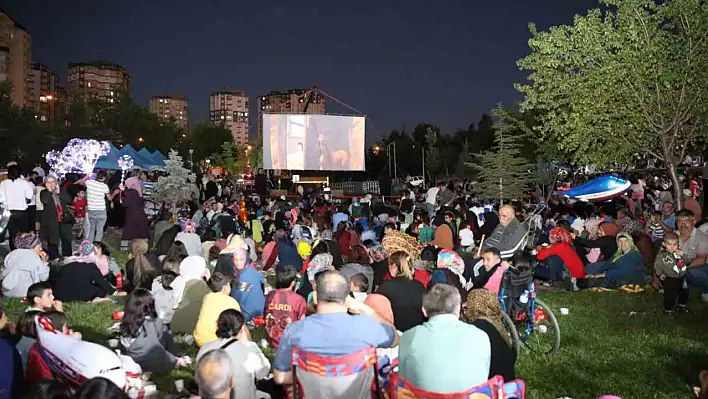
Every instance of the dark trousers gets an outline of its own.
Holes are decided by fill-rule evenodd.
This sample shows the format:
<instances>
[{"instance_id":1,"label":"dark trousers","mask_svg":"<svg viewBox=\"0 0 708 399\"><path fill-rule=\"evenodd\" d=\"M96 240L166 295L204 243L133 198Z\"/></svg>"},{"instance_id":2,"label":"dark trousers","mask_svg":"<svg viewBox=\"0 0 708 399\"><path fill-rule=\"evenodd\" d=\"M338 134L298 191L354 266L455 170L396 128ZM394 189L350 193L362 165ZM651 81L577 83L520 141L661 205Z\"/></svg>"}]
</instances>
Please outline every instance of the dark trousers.
<instances>
[{"instance_id":1,"label":"dark trousers","mask_svg":"<svg viewBox=\"0 0 708 399\"><path fill-rule=\"evenodd\" d=\"M59 259L59 252L58 245L54 245L48 244L46 249L49 260Z\"/></svg>"},{"instance_id":2,"label":"dark trousers","mask_svg":"<svg viewBox=\"0 0 708 399\"><path fill-rule=\"evenodd\" d=\"M61 253L61 256L64 257L71 256L73 252L72 248L73 236L73 230L72 232L73 225L66 223L61 223L60 226Z\"/></svg>"},{"instance_id":3,"label":"dark trousers","mask_svg":"<svg viewBox=\"0 0 708 399\"><path fill-rule=\"evenodd\" d=\"M664 310L673 310L676 304L677 298L678 298L678 305L687 305L689 294L689 290L685 282L685 275L684 277L676 278L667 277L663 280L664 298Z\"/></svg>"},{"instance_id":4,"label":"dark trousers","mask_svg":"<svg viewBox=\"0 0 708 399\"><path fill-rule=\"evenodd\" d=\"M25 233L30 232L30 227L28 212L25 210L10 210L11 214L8 223L7 228L9 235L10 244L10 249L13 250L15 249L15 237L20 233Z\"/></svg>"},{"instance_id":5,"label":"dark trousers","mask_svg":"<svg viewBox=\"0 0 708 399\"><path fill-rule=\"evenodd\" d=\"M563 279L563 272L565 269L565 265L561 258L557 256L553 255L538 263L534 269L534 276L539 279L546 281L559 281Z\"/></svg>"}]
</instances>

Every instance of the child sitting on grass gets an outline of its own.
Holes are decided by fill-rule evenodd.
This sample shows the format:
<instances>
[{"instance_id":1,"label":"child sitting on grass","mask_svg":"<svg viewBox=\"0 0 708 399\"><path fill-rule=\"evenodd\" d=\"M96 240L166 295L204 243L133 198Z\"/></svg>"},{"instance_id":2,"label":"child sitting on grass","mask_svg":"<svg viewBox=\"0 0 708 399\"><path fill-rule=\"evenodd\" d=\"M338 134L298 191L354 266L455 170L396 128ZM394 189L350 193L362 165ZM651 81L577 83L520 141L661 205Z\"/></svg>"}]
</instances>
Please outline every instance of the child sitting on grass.
<instances>
[{"instance_id":1,"label":"child sitting on grass","mask_svg":"<svg viewBox=\"0 0 708 399\"><path fill-rule=\"evenodd\" d=\"M285 329L294 322L301 320L306 316L307 310L307 306L304 298L293 290L298 277L298 271L295 266L283 264L278 264L275 269L276 275L275 289L267 294L265 301L265 312L264 317L267 336L267 341L274 350L278 348L279 342Z\"/></svg>"},{"instance_id":2,"label":"child sitting on grass","mask_svg":"<svg viewBox=\"0 0 708 399\"><path fill-rule=\"evenodd\" d=\"M230 296L231 292L231 278L219 272L215 272L209 279L207 284L212 292L208 294L204 297L194 332L195 343L200 347L207 343L218 340L216 333L218 316L224 311L228 309L241 310L238 302Z\"/></svg>"},{"instance_id":3,"label":"child sitting on grass","mask_svg":"<svg viewBox=\"0 0 708 399\"><path fill-rule=\"evenodd\" d=\"M50 282L39 282L31 285L28 289L26 297L29 307L26 311L35 311L46 312L52 310L63 311L63 306L62 302L54 299L53 291Z\"/></svg>"},{"instance_id":4,"label":"child sitting on grass","mask_svg":"<svg viewBox=\"0 0 708 399\"><path fill-rule=\"evenodd\" d=\"M689 290L685 278L687 267L682 257L683 253L679 248L679 237L676 233L668 232L663 236L662 249L657 256L654 265L655 272L659 278L663 282L664 296L664 312L671 313L674 309L678 312L687 312L688 310L686 305L689 297ZM678 298L678 306L675 305Z\"/></svg>"}]
</instances>

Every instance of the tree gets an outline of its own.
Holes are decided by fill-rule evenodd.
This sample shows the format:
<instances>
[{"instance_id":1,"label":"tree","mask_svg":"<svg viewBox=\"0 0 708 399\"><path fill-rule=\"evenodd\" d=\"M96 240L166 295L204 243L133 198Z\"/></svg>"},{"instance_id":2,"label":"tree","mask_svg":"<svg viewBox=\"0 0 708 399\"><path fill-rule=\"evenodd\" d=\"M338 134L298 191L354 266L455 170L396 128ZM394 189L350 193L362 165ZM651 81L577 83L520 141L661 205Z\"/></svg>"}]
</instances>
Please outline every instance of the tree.
<instances>
[{"instance_id":1,"label":"tree","mask_svg":"<svg viewBox=\"0 0 708 399\"><path fill-rule=\"evenodd\" d=\"M518 61L519 68L530 71L528 85L515 85L525 95L521 110L535 112L539 122L535 127L543 140L552 142L575 162L583 164L594 163L599 165L628 164L635 153L652 155L666 164L674 186L674 197L680 207L681 187L675 168L685 156L707 134L708 102L708 2L696 0L603 0L604 10L595 9L576 17L573 25L553 27L542 33L531 24L532 38L528 41L533 53Z\"/></svg>"},{"instance_id":2,"label":"tree","mask_svg":"<svg viewBox=\"0 0 708 399\"><path fill-rule=\"evenodd\" d=\"M252 171L257 171L263 167L263 137L260 135L255 145L254 144L249 152L250 167Z\"/></svg>"},{"instance_id":3,"label":"tree","mask_svg":"<svg viewBox=\"0 0 708 399\"><path fill-rule=\"evenodd\" d=\"M221 152L212 154L210 158L214 160L214 165L219 165L233 174L242 174L248 167L249 158L249 153L246 146L235 145L233 141L222 142Z\"/></svg>"},{"instance_id":4,"label":"tree","mask_svg":"<svg viewBox=\"0 0 708 399\"><path fill-rule=\"evenodd\" d=\"M195 161L206 159L212 154L221 152L223 143L228 142L233 143L233 138L231 132L222 124L216 124L209 122L204 122L196 124L193 128L190 135L191 147L194 150L193 157Z\"/></svg>"},{"instance_id":5,"label":"tree","mask_svg":"<svg viewBox=\"0 0 708 399\"><path fill-rule=\"evenodd\" d=\"M166 176L159 177L155 187L155 198L159 201L167 204L174 213L178 205L191 200L197 198L199 194L196 184L196 176L188 169L184 168L182 158L176 151L171 150L165 163Z\"/></svg>"},{"instance_id":6,"label":"tree","mask_svg":"<svg viewBox=\"0 0 708 399\"><path fill-rule=\"evenodd\" d=\"M426 171L434 183L436 175L440 170L441 166L440 150L436 145L438 138L438 133L433 127L427 127L425 137Z\"/></svg>"},{"instance_id":7,"label":"tree","mask_svg":"<svg viewBox=\"0 0 708 399\"><path fill-rule=\"evenodd\" d=\"M526 197L533 178L529 172L531 166L528 161L520 155L521 145L519 140L524 137L518 133L518 121L513 119L500 104L492 113L498 119L494 124L495 137L492 149L475 155L479 162L471 166L477 169L479 182L476 187L478 196L482 198L497 198L503 204L504 200L521 199Z\"/></svg>"}]
</instances>

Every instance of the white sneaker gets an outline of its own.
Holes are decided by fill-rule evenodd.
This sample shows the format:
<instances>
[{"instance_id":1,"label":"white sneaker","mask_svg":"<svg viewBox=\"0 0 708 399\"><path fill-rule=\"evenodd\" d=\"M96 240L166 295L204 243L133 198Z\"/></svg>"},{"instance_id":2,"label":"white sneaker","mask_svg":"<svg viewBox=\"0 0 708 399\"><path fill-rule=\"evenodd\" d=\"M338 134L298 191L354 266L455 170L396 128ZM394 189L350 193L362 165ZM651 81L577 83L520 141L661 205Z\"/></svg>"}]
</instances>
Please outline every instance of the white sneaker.
<instances>
[{"instance_id":1,"label":"white sneaker","mask_svg":"<svg viewBox=\"0 0 708 399\"><path fill-rule=\"evenodd\" d=\"M701 294L701 298L704 303L708 303L708 293L704 293L706 294Z\"/></svg>"}]
</instances>

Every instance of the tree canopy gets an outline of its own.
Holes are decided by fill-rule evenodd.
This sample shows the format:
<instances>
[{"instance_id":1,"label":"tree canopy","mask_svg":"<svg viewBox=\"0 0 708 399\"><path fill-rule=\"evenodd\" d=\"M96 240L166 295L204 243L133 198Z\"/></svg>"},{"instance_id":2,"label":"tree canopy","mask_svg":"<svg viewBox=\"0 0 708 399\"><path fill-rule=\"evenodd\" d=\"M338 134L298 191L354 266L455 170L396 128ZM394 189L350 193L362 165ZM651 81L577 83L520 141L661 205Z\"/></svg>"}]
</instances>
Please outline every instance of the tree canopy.
<instances>
[{"instance_id":1,"label":"tree canopy","mask_svg":"<svg viewBox=\"0 0 708 399\"><path fill-rule=\"evenodd\" d=\"M231 132L223 124L216 124L209 122L202 122L193 126L189 139L193 150L193 159L200 160L206 159L213 154L221 153L222 149L222 145L226 142L233 143L233 138Z\"/></svg>"},{"instance_id":2,"label":"tree canopy","mask_svg":"<svg viewBox=\"0 0 708 399\"><path fill-rule=\"evenodd\" d=\"M494 124L495 135L492 149L475 155L479 162L472 167L478 171L479 182L476 187L478 198L497 198L502 203L510 200L527 198L531 184L534 179L530 171L531 166L528 160L521 155L523 135L523 130L518 127L519 121L510 116L500 105L492 113L498 119Z\"/></svg>"},{"instance_id":3,"label":"tree canopy","mask_svg":"<svg viewBox=\"0 0 708 399\"><path fill-rule=\"evenodd\" d=\"M684 156L705 134L708 112L708 3L701 0L603 0L604 8L591 10L585 15L576 16L573 24L553 27L546 31L537 31L534 25L529 26L533 37L529 40L532 53L518 61L519 68L529 71L530 84L519 84L515 87L525 95L520 110L534 113L538 121L534 128L542 141L552 143L572 160L578 163L607 165L620 164L628 165L635 155L651 154L666 165L674 182L675 198L680 198L676 166Z\"/></svg>"}]
</instances>

